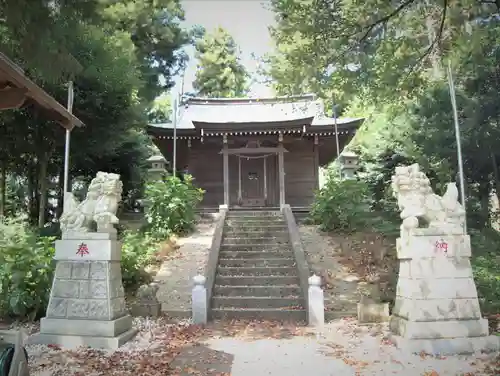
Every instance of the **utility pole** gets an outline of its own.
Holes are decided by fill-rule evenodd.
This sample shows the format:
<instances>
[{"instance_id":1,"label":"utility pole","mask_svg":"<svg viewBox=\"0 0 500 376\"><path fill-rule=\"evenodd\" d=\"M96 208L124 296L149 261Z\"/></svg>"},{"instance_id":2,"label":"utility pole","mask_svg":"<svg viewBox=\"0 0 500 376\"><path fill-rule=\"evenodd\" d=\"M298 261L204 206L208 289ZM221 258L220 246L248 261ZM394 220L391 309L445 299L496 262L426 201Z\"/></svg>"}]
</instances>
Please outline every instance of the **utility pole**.
<instances>
[{"instance_id":1,"label":"utility pole","mask_svg":"<svg viewBox=\"0 0 500 376\"><path fill-rule=\"evenodd\" d=\"M177 95L174 100L173 107L173 167L172 172L174 177L176 176L177 152L177 108L178 100Z\"/></svg>"},{"instance_id":2,"label":"utility pole","mask_svg":"<svg viewBox=\"0 0 500 376\"><path fill-rule=\"evenodd\" d=\"M64 175L63 192L64 198L68 192L69 170L69 165L70 143L70 130L66 128L65 141L64 167ZM74 89L73 82L69 80L68 86L68 90L67 109L69 113L72 113L73 104L74 100Z\"/></svg>"},{"instance_id":3,"label":"utility pole","mask_svg":"<svg viewBox=\"0 0 500 376\"><path fill-rule=\"evenodd\" d=\"M459 129L458 113L457 109L455 88L452 73L451 65L451 61L448 61L447 74L448 72L448 81L450 93L450 97L452 105L455 129L455 133L457 145L457 153L458 165L460 182L461 200L461 204L466 212L465 195L465 180L463 168L463 162L461 146L460 127ZM468 232L467 231L466 220L464 223L464 233Z\"/></svg>"}]
</instances>

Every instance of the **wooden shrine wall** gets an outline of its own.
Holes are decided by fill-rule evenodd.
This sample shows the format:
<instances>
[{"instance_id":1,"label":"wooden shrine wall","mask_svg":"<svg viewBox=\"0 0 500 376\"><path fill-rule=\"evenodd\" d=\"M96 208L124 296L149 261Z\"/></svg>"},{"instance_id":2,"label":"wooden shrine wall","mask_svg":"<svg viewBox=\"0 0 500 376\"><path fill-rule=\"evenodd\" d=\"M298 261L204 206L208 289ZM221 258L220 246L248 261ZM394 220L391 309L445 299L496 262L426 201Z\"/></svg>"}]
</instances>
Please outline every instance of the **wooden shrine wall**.
<instances>
[{"instance_id":1,"label":"wooden shrine wall","mask_svg":"<svg viewBox=\"0 0 500 376\"><path fill-rule=\"evenodd\" d=\"M318 159L314 147L314 143L312 139L303 139L284 145L288 152L284 154L285 174L285 202L293 207L306 207L312 204L314 199L314 193L317 187L318 181Z\"/></svg>"},{"instance_id":2,"label":"wooden shrine wall","mask_svg":"<svg viewBox=\"0 0 500 376\"><path fill-rule=\"evenodd\" d=\"M287 204L296 207L306 207L312 204L314 197L314 193L318 183L318 156L311 139L302 138L291 142L287 142L283 145L289 152L284 154L285 174L285 199ZM224 202L223 170L223 157L221 153L222 143L201 142L196 139L189 150L188 165L189 171L195 179L196 185L206 191L201 207L217 208ZM266 172L267 178L267 206L279 207L279 180L278 159L276 155L268 157ZM229 175L230 205L238 205L238 190L239 182L238 158L231 154L228 161L229 165ZM242 184L243 186L248 176L242 176Z\"/></svg>"},{"instance_id":3,"label":"wooden shrine wall","mask_svg":"<svg viewBox=\"0 0 500 376\"><path fill-rule=\"evenodd\" d=\"M189 154L189 159L188 166L189 172L195 179L195 184L206 191L201 206L204 207L210 207L215 208L224 203L223 170L223 157L220 153L222 145L213 143L202 143L198 141L192 145Z\"/></svg>"}]
</instances>

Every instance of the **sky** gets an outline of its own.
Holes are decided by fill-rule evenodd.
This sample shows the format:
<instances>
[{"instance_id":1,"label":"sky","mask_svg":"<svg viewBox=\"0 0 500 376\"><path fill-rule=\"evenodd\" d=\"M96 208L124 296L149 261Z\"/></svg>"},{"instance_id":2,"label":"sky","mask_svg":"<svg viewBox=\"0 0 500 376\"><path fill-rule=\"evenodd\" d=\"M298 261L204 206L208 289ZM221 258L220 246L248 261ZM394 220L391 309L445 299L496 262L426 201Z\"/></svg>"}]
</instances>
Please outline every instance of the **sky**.
<instances>
[{"instance_id":1,"label":"sky","mask_svg":"<svg viewBox=\"0 0 500 376\"><path fill-rule=\"evenodd\" d=\"M241 52L241 62L251 74L256 71L259 62L252 55L261 56L272 50L272 42L267 28L274 23L274 14L265 8L267 0L182 0L182 5L185 11L185 21L182 26L190 27L196 25L201 25L209 32L220 26L228 31L240 48ZM190 57L184 80L184 92L193 91L192 84L194 80L197 66L193 47L186 50ZM262 97L271 96L272 92L266 85L254 83L249 94L250 97ZM177 77L176 86L173 90L172 94L180 92L181 77Z\"/></svg>"}]
</instances>

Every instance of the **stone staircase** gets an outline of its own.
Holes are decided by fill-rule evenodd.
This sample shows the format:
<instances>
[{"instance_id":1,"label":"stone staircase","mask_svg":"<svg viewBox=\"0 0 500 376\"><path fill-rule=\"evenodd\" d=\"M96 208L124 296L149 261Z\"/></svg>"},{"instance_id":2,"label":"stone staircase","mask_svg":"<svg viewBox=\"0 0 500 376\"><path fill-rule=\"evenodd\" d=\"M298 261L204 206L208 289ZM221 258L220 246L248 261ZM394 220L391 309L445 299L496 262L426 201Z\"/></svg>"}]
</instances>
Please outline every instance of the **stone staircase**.
<instances>
[{"instance_id":1,"label":"stone staircase","mask_svg":"<svg viewBox=\"0 0 500 376\"><path fill-rule=\"evenodd\" d=\"M211 305L211 314L213 319L253 319L305 321L306 313L303 307L303 296L300 291L298 275L293 252L289 243L288 229L282 214L278 211L264 211L231 211L227 214L220 251Z\"/></svg>"}]
</instances>

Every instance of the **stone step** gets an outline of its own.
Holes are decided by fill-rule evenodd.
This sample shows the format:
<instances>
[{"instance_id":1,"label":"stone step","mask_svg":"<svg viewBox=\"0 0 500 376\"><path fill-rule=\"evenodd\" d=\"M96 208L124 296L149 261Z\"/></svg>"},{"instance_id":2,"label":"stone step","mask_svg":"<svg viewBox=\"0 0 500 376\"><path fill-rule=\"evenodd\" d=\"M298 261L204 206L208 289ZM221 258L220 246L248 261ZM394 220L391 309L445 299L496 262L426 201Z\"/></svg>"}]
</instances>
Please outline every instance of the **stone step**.
<instances>
[{"instance_id":1,"label":"stone step","mask_svg":"<svg viewBox=\"0 0 500 376\"><path fill-rule=\"evenodd\" d=\"M216 275L215 284L223 286L242 286L246 285L251 286L262 286L275 285L279 286L286 285L299 285L299 280L298 276L294 275L264 276L259 275L241 276L226 276Z\"/></svg>"},{"instance_id":2,"label":"stone step","mask_svg":"<svg viewBox=\"0 0 500 376\"><path fill-rule=\"evenodd\" d=\"M255 319L266 320L289 321L295 321L306 322L306 310L272 309L237 309L225 308L219 309L213 309L211 313L211 318L217 320L240 319Z\"/></svg>"},{"instance_id":3,"label":"stone step","mask_svg":"<svg viewBox=\"0 0 500 376\"><path fill-rule=\"evenodd\" d=\"M280 298L282 297L236 297L214 296L212 299L212 308L242 308L265 309L269 308L288 309L304 309L301 305L301 300L298 296L294 297Z\"/></svg>"},{"instance_id":4,"label":"stone step","mask_svg":"<svg viewBox=\"0 0 500 376\"><path fill-rule=\"evenodd\" d=\"M220 250L219 257L221 259L257 259L280 258L293 258L294 256L293 252L287 247L282 249L276 248L268 250L262 249L262 247L255 248L255 250L251 250L243 249L236 247L231 247L229 248L225 248Z\"/></svg>"},{"instance_id":5,"label":"stone step","mask_svg":"<svg viewBox=\"0 0 500 376\"><path fill-rule=\"evenodd\" d=\"M289 266L281 267L223 267L219 266L217 269L217 275L220 276L295 276L297 273L297 269L294 267L287 267Z\"/></svg>"},{"instance_id":6,"label":"stone step","mask_svg":"<svg viewBox=\"0 0 500 376\"><path fill-rule=\"evenodd\" d=\"M287 297L300 296L300 287L297 285L289 285L261 286L237 286L235 285L231 286L215 285L214 290L214 295L225 296L240 296L263 297Z\"/></svg>"},{"instance_id":7,"label":"stone step","mask_svg":"<svg viewBox=\"0 0 500 376\"><path fill-rule=\"evenodd\" d=\"M226 267L274 267L287 266L291 267L295 266L295 261L293 257L286 258L283 257L279 258L219 258L219 266Z\"/></svg>"},{"instance_id":8,"label":"stone step","mask_svg":"<svg viewBox=\"0 0 500 376\"><path fill-rule=\"evenodd\" d=\"M248 223L252 224L254 223L258 224L258 223L281 224L286 224L286 222L283 217L273 216L260 216L256 217L252 216L244 217L240 216L238 217L226 217L226 222L229 223L234 223L238 224L243 223Z\"/></svg>"},{"instance_id":9,"label":"stone step","mask_svg":"<svg viewBox=\"0 0 500 376\"><path fill-rule=\"evenodd\" d=\"M231 218L236 217L262 217L277 216L282 217L282 213L278 210L268 210L270 211L262 210L257 211L249 210L243 210L239 211L230 211L227 213L227 217Z\"/></svg>"},{"instance_id":10,"label":"stone step","mask_svg":"<svg viewBox=\"0 0 500 376\"><path fill-rule=\"evenodd\" d=\"M278 229L264 228L259 229L254 229L250 230L242 229L235 229L225 230L223 234L227 237L236 238L250 238L269 237L288 238L288 232L285 228L277 230Z\"/></svg>"},{"instance_id":11,"label":"stone step","mask_svg":"<svg viewBox=\"0 0 500 376\"><path fill-rule=\"evenodd\" d=\"M288 238L282 238L282 239L275 237L246 238L224 237L221 245L256 245L260 244L267 245L288 245Z\"/></svg>"},{"instance_id":12,"label":"stone step","mask_svg":"<svg viewBox=\"0 0 500 376\"><path fill-rule=\"evenodd\" d=\"M276 224L263 223L256 225L247 223L235 224L230 224L226 223L224 229L224 233L233 232L244 232L248 233L252 232L271 231L269 232L280 231L284 231L288 232L288 228L285 224L281 224L275 225Z\"/></svg>"},{"instance_id":13,"label":"stone step","mask_svg":"<svg viewBox=\"0 0 500 376\"><path fill-rule=\"evenodd\" d=\"M278 244L273 243L269 244L222 244L220 250L241 251L278 251L289 250L291 249L289 244L283 244L285 243Z\"/></svg>"}]
</instances>

